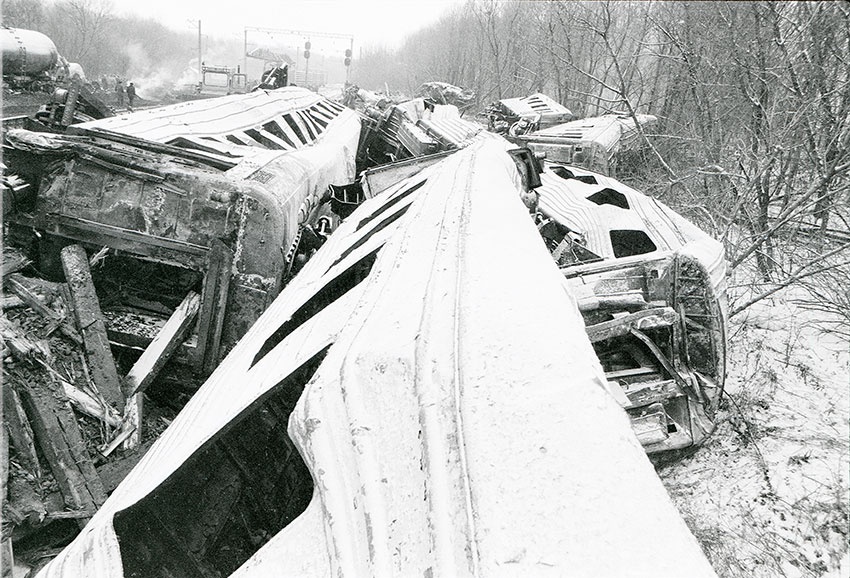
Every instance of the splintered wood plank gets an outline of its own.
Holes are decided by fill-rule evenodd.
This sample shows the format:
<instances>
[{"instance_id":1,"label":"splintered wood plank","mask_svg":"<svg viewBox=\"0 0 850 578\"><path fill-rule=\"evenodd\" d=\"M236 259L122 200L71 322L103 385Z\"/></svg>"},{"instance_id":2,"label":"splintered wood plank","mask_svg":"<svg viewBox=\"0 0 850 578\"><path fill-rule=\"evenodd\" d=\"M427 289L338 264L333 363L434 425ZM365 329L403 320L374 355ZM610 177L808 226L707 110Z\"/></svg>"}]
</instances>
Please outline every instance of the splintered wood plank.
<instances>
[{"instance_id":1,"label":"splintered wood plank","mask_svg":"<svg viewBox=\"0 0 850 578\"><path fill-rule=\"evenodd\" d=\"M19 276L13 275L7 279L6 283L12 291L26 303L32 309L50 321L56 323L59 327L63 334L73 341L78 345L82 345L83 341L80 335L67 320L62 317L42 303L40 299L20 282Z\"/></svg>"},{"instance_id":2,"label":"splintered wood plank","mask_svg":"<svg viewBox=\"0 0 850 578\"><path fill-rule=\"evenodd\" d=\"M42 474L36 451L33 433L17 393L11 384L8 375L4 373L3 394L3 417L9 433L9 438L16 451L21 464L32 474L40 479Z\"/></svg>"},{"instance_id":3,"label":"splintered wood plank","mask_svg":"<svg viewBox=\"0 0 850 578\"><path fill-rule=\"evenodd\" d=\"M200 306L200 296L194 292L190 292L170 317L165 324L128 373L124 380L124 392L127 398L140 393L144 392L179 346L192 326Z\"/></svg>"},{"instance_id":4,"label":"splintered wood plank","mask_svg":"<svg viewBox=\"0 0 850 578\"><path fill-rule=\"evenodd\" d=\"M0 422L0 507L4 506L8 492L7 490L9 477L9 438L8 429ZM0 404L1 413L5 413L5 399ZM9 386L4 384L4 389Z\"/></svg>"},{"instance_id":5,"label":"splintered wood plank","mask_svg":"<svg viewBox=\"0 0 850 578\"><path fill-rule=\"evenodd\" d=\"M61 259L66 279L71 293L72 307L77 320L77 324L82 335L92 380L100 393L108 402L121 412L124 407L124 398L121 391L120 381L110 347L104 319L93 283L85 250L80 245L70 245L61 250Z\"/></svg>"},{"instance_id":6,"label":"splintered wood plank","mask_svg":"<svg viewBox=\"0 0 850 578\"><path fill-rule=\"evenodd\" d=\"M192 325L200 306L200 296L194 292L190 292L174 312L128 373L124 380L124 392L128 400L125 417L134 431L122 445L126 449L138 446L142 439L143 407L143 393L156 377L162 368L181 344Z\"/></svg>"},{"instance_id":7,"label":"splintered wood plank","mask_svg":"<svg viewBox=\"0 0 850 578\"><path fill-rule=\"evenodd\" d=\"M592 343L626 335L633 329L654 329L671 326L679 319L678 315L671 307L659 307L640 311L607 321L585 327L587 335Z\"/></svg>"},{"instance_id":8,"label":"splintered wood plank","mask_svg":"<svg viewBox=\"0 0 850 578\"><path fill-rule=\"evenodd\" d=\"M3 260L2 267L0 267L0 274L5 282L6 277L21 270L32 262L22 254L24 253L12 248L6 248L3 253Z\"/></svg>"},{"instance_id":9,"label":"splintered wood plank","mask_svg":"<svg viewBox=\"0 0 850 578\"><path fill-rule=\"evenodd\" d=\"M216 366L218 362L220 341L228 294L233 254L227 246L219 240L215 240L211 245L207 263L207 270L204 281L201 300L201 307L198 325L198 345L196 351L196 362L205 373L210 373Z\"/></svg>"},{"instance_id":10,"label":"splintered wood plank","mask_svg":"<svg viewBox=\"0 0 850 578\"><path fill-rule=\"evenodd\" d=\"M106 499L106 493L90 458L71 407L53 387L45 384L31 384L20 392L24 407L38 443L49 465L67 506L86 515L78 521L81 527Z\"/></svg>"},{"instance_id":11,"label":"splintered wood plank","mask_svg":"<svg viewBox=\"0 0 850 578\"><path fill-rule=\"evenodd\" d=\"M23 361L30 361L34 359L39 355L45 355L46 353L42 344L31 340L25 335L21 331L16 324L4 316L0 316L0 335L5 346L16 359Z\"/></svg>"}]
</instances>

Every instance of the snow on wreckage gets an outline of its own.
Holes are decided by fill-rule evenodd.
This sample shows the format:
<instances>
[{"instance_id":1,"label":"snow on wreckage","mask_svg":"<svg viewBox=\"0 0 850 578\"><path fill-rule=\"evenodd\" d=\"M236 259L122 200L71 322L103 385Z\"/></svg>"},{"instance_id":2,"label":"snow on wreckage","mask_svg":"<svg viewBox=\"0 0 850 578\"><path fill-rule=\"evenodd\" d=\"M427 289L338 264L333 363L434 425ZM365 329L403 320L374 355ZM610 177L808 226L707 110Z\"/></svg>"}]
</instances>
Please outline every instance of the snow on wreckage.
<instances>
[{"instance_id":1,"label":"snow on wreckage","mask_svg":"<svg viewBox=\"0 0 850 578\"><path fill-rule=\"evenodd\" d=\"M583 332L576 305L542 245L520 197L522 182L504 143L486 139L387 190L358 208L290 283L78 537L41 575L226 575L244 563L234 575L556 575L566 572L580 576L656 575L714 576L713 572L672 505L612 396ZM502 263L486 257L495 251L515 263L516 274L506 277ZM536 299L515 298L532 290ZM618 460L600 459L616 450Z\"/></svg>"},{"instance_id":2,"label":"snow on wreckage","mask_svg":"<svg viewBox=\"0 0 850 578\"><path fill-rule=\"evenodd\" d=\"M525 198L535 213L538 230L562 272L567 289L578 297L587 332L618 398L630 416L637 434L649 454L699 445L714 428L712 417L719 402L725 378L726 268L723 246L661 203L599 173L563 164L565 154L571 161L579 144L587 148L584 160L596 168L614 169L619 148L634 148L634 121L613 115L555 125L513 140L532 147L521 155L515 150L518 166L535 181L537 199ZM480 136L475 124L458 117L456 109L416 99L386 108L378 124L364 130L385 136L378 145L366 148L391 157L413 157L365 170L358 186L369 195L443 157L421 147L422 140L410 142L403 137L414 133L404 126L413 125L450 148L461 148ZM551 123L571 113L537 94L524 99L506 99L518 112L538 117L545 111ZM568 151L539 166L531 152L552 152L536 149L536 135L551 133L560 137L551 141ZM587 129L602 127L601 131L586 130L574 136L576 123Z\"/></svg>"},{"instance_id":3,"label":"snow on wreckage","mask_svg":"<svg viewBox=\"0 0 850 578\"><path fill-rule=\"evenodd\" d=\"M610 484L612 496L626 496L609 478L620 477L596 463L576 465L594 445L620 448L619 454L634 456L637 446L602 388L626 408L647 451L681 448L700 441L711 427L709 414L723 382L722 249L667 208L601 175L551 165L541 174L528 150L520 152L455 112L421 100L393 107L361 134L359 150L384 159L410 158L365 171L355 184L327 189L329 184L352 181L354 160L327 169L316 145L299 150L291 165L267 149L305 141L326 127L325 138L352 153L357 142L345 128L353 122L338 107L330 128L299 112L268 115L268 109L227 132L221 123L174 108L174 119L141 113L95 123L66 136L15 134L12 139L20 154L62 154L40 189L48 192L21 226L39 222L63 239L90 239L78 221L55 218L67 207L133 222L145 241L132 246L139 261L186 267L178 245L154 242L171 235L181 243L202 245L192 235L203 235L218 263L203 274L208 303L227 303L228 315L247 298L225 300L228 284L257 289L249 283L264 278L236 265L241 259L276 259L270 244L283 256L269 265L279 276L267 302L312 251L304 239L318 234L328 238L48 573L90 574L90 567L113 575L226 575L245 562L242 572L259 573L282 558L319 576L335 568L351 575L431 571L443 575L586 568L586 575L623 574L627 557L609 555L614 528L628 528L621 519L603 517L589 536L561 521L580 509L579 502ZM150 168L167 164L168 186L234 202L257 196L255 179L273 196L299 158L325 180L316 183L302 172L287 181L301 184L299 205L286 204L282 241L230 207L221 222L240 214L237 226L218 229L214 218L161 225L174 206L162 204L168 190ZM646 490L647 510L631 505L617 506L623 516L671 535L628 562L631 575L660 544L682 554L654 564L659 576L711 572L640 457L626 460ZM106 167L96 199L108 198L114 182L136 178L140 211L127 199L94 206L73 198L81 179L68 171L89 162L82 175ZM558 529L549 541L506 556L506 545L525 543L504 526L502 513L517 507L515 528ZM369 196L332 234L309 223L334 222L329 214L317 219L328 196L340 216ZM548 504L526 507L532 486L523 475L537 468ZM576 334L575 299L602 367ZM510 415L533 415L535 436L518 433ZM504 444L488 449L481 440L496 439L492 429L499 426ZM207 181L206 173L236 177L236 184ZM160 183L152 200L145 200L149 182ZM510 262L511 280L493 253ZM125 233L112 243L143 239ZM534 222L516 197L536 214ZM615 435L596 432L609 425Z\"/></svg>"}]
</instances>

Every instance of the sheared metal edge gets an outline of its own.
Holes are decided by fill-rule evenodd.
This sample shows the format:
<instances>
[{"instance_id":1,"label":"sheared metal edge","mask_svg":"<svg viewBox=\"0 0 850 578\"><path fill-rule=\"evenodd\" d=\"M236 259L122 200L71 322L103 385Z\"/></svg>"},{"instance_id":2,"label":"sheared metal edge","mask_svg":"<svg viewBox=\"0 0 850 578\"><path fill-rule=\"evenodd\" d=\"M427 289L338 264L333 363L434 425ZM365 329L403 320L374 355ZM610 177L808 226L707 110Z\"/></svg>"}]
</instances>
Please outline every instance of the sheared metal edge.
<instances>
[{"instance_id":1,"label":"sheared metal edge","mask_svg":"<svg viewBox=\"0 0 850 578\"><path fill-rule=\"evenodd\" d=\"M502 144L482 142L450 157L430 179L379 256L359 304L301 398L290 420L290 432L316 480L314 499L304 513L249 560L233 576L514 576L527 575L703 577L716 576L668 497L616 401L605 391L603 374L585 334L580 314L519 198L517 171ZM322 525L326 541L323 548L314 543Z\"/></svg>"},{"instance_id":2,"label":"sheared metal edge","mask_svg":"<svg viewBox=\"0 0 850 578\"><path fill-rule=\"evenodd\" d=\"M132 505L156 488L207 440L280 380L333 341L338 331L357 299L360 289L356 287L293 332L290 339L280 344L249 370L240 360L240 351L234 350L228 358L232 363L223 363L186 406L136 467L118 487L77 538L39 573L40 577L59 576L124 576L119 545L113 526L113 519L116 513ZM257 343L253 340L247 344L252 346ZM275 303L283 307L288 303Z\"/></svg>"}]
</instances>

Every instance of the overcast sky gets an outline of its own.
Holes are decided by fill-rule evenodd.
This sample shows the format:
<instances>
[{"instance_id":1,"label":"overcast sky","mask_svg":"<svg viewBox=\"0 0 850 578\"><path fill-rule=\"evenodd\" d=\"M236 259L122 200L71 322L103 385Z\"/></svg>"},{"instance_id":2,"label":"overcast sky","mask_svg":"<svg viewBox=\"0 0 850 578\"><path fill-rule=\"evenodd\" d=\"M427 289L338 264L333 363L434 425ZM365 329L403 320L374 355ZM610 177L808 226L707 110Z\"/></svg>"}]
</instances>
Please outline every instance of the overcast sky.
<instances>
[{"instance_id":1,"label":"overcast sky","mask_svg":"<svg viewBox=\"0 0 850 578\"><path fill-rule=\"evenodd\" d=\"M245 27L252 27L337 33L355 36L355 49L371 45L395 46L408 34L432 22L460 0L228 0L112 0L117 14L132 14L157 20L173 28L196 31L196 20L201 19L203 33L217 36L243 38Z\"/></svg>"}]
</instances>

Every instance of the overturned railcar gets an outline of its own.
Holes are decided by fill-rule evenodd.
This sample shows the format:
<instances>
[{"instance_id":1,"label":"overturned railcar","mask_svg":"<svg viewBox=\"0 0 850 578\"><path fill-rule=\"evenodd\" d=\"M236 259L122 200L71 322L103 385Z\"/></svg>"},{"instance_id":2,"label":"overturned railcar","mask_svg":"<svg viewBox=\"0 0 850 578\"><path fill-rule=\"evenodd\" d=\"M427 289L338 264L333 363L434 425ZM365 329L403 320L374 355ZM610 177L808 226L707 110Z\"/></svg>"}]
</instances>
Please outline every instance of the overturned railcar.
<instances>
[{"instance_id":1,"label":"overturned railcar","mask_svg":"<svg viewBox=\"0 0 850 578\"><path fill-rule=\"evenodd\" d=\"M522 179L503 142L483 140L369 199L352 214L272 304L80 534L39 576L492 576L496 575L663 576L712 577L714 573L675 509L618 407L584 330L575 299L545 248L521 199Z\"/></svg>"},{"instance_id":2,"label":"overturned railcar","mask_svg":"<svg viewBox=\"0 0 850 578\"><path fill-rule=\"evenodd\" d=\"M712 417L721 396L725 379L727 298L724 246L663 204L609 177L570 166L547 164L539 189L539 231L565 279L567 287L577 298L592 344L615 391L630 416L639 440L649 453L680 449L700 444L714 428Z\"/></svg>"},{"instance_id":3,"label":"overturned railcar","mask_svg":"<svg viewBox=\"0 0 850 578\"><path fill-rule=\"evenodd\" d=\"M487 119L489 129L499 133L506 133L512 126L521 121L533 122L539 128L545 128L567 122L575 118L571 111L546 95L540 93L536 93L525 97L502 99L491 104L480 114Z\"/></svg>"},{"instance_id":4,"label":"overturned railcar","mask_svg":"<svg viewBox=\"0 0 850 578\"><path fill-rule=\"evenodd\" d=\"M210 372L221 357L244 334L280 290L297 257L302 233L315 221L330 184L353 179L360 124L355 113L304 89L290 88L190 102L113 117L72 127L63 135L12 130L7 136L9 166L30 184L33 195L16 199L16 207L8 219L17 242L30 247L43 271L58 270L59 248L70 243L80 243L92 251L110 249L108 259L94 272L113 344L143 349L190 289L203 294L196 333L178 354L195 367Z\"/></svg>"},{"instance_id":5,"label":"overturned railcar","mask_svg":"<svg viewBox=\"0 0 850 578\"><path fill-rule=\"evenodd\" d=\"M630 115L620 113L586 118L547 127L537 126L526 134L512 134L512 140L522 146L527 146L550 161L578 166L613 177L618 176L618 166L627 163L629 156L640 153L646 145L640 134L639 126L645 130L657 122L657 117L638 113L634 118Z\"/></svg>"},{"instance_id":6,"label":"overturned railcar","mask_svg":"<svg viewBox=\"0 0 850 578\"><path fill-rule=\"evenodd\" d=\"M631 418L639 439L650 454L699 446L714 429L713 417L720 400L725 379L726 316L726 266L723 246L663 204L608 177L572 166L548 163L539 175L537 218L538 231L564 277L564 284L576 295L592 342L619 400ZM422 179L443 157L438 153L369 169L362 174L356 188L367 198L388 189L401 178ZM477 139L509 144L491 133L483 133ZM537 172L538 167L525 167L526 175Z\"/></svg>"}]
</instances>

